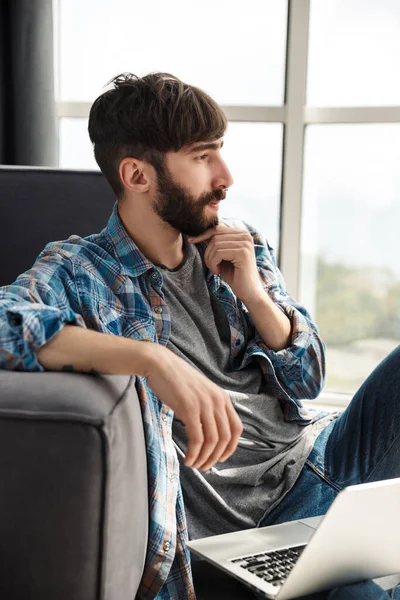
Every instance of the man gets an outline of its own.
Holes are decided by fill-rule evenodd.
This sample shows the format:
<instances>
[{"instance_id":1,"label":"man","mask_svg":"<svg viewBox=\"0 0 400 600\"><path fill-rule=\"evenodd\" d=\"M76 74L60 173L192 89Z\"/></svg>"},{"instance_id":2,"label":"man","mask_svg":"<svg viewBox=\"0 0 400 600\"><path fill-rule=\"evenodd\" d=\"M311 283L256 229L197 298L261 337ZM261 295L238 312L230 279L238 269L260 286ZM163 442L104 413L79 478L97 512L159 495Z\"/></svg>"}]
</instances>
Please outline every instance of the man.
<instances>
[{"instance_id":1,"label":"man","mask_svg":"<svg viewBox=\"0 0 400 600\"><path fill-rule=\"evenodd\" d=\"M83 239L77 236L47 245L31 269L0 291L0 367L23 370L63 370L136 375L146 434L151 496L149 547L139 598L195 598L187 546L186 517L190 537L197 537L324 513L340 489L351 483L398 475L400 411L393 406L400 383L400 352L396 352L377 370L342 417L306 410L300 399L317 397L325 379L324 345L307 311L287 294L271 248L250 225L218 219L219 202L225 201L233 179L220 154L227 123L223 112L208 95L168 74L157 73L141 78L128 74L113 79L113 87L98 98L90 111L89 132L97 162L118 198L106 230ZM370 582L363 587L363 597L388 598L379 587ZM378 438L373 447L366 445L370 434Z\"/></svg>"}]
</instances>

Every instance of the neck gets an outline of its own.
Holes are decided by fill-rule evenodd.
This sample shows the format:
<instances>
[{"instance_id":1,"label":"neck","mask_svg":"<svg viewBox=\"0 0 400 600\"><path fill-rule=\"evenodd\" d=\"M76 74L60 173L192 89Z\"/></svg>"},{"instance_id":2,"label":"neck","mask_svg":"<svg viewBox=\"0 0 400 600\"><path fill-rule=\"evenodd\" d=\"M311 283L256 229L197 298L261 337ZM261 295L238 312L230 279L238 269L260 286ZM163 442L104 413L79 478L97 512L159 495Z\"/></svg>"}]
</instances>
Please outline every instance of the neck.
<instances>
[{"instance_id":1,"label":"neck","mask_svg":"<svg viewBox=\"0 0 400 600\"><path fill-rule=\"evenodd\" d=\"M154 264L162 264L171 269L175 268L183 261L183 241L182 234L163 221L153 210L140 201L136 202L129 198L118 205L118 211L121 220L130 237L135 243L144 256Z\"/></svg>"}]
</instances>

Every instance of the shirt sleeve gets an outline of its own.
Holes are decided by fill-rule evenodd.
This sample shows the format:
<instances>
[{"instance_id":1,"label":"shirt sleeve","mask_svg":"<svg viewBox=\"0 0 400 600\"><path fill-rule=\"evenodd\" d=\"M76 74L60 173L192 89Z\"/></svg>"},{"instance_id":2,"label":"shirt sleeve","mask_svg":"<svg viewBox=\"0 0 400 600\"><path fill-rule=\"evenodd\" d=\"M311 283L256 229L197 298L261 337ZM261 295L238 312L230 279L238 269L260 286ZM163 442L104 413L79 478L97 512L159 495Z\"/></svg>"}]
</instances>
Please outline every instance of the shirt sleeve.
<instances>
[{"instance_id":1,"label":"shirt sleeve","mask_svg":"<svg viewBox=\"0 0 400 600\"><path fill-rule=\"evenodd\" d=\"M267 357L270 367L270 379L278 384L289 397L297 399L311 399L316 398L322 389L325 382L325 345L320 336L316 325L305 308L290 296L286 290L284 280L277 266L273 250L259 232L245 224L253 238L257 265L264 289L275 303L287 316L291 323L291 338L289 346L276 352L268 348L255 328L255 335L252 344Z\"/></svg>"},{"instance_id":2,"label":"shirt sleeve","mask_svg":"<svg viewBox=\"0 0 400 600\"><path fill-rule=\"evenodd\" d=\"M28 371L44 371L43 366L37 361L36 351L42 346L51 340L53 336L61 330L65 324L72 324L85 327L85 323L79 312L79 296L74 275L74 267L71 260L58 254L47 254L42 253L31 269L19 276L12 284L0 288L0 369Z\"/></svg>"}]
</instances>

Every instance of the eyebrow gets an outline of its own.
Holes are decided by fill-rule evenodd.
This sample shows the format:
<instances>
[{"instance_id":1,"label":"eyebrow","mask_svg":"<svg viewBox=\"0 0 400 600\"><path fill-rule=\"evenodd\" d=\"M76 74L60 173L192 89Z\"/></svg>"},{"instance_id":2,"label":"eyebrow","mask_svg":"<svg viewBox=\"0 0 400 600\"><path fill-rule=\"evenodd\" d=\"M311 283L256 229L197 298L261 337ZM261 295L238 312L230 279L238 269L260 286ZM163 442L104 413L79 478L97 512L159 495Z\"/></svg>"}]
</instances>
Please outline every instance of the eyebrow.
<instances>
[{"instance_id":1,"label":"eyebrow","mask_svg":"<svg viewBox=\"0 0 400 600\"><path fill-rule=\"evenodd\" d=\"M191 154L206 150L217 150L222 148L224 144L224 143L223 139L220 143L214 142L204 143L198 144L188 150L188 154Z\"/></svg>"}]
</instances>

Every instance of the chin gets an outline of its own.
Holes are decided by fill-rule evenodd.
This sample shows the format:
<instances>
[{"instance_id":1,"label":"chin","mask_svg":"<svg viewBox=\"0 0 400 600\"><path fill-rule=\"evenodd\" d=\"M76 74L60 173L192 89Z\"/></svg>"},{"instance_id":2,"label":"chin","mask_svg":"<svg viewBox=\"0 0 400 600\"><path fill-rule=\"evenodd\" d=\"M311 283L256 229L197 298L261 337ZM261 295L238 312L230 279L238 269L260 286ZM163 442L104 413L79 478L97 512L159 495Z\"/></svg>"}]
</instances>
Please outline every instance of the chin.
<instances>
[{"instance_id":1,"label":"chin","mask_svg":"<svg viewBox=\"0 0 400 600\"><path fill-rule=\"evenodd\" d=\"M218 217L213 217L208 219L204 218L194 226L193 225L181 228L180 230L182 234L195 237L201 235L209 229L218 225L219 221Z\"/></svg>"},{"instance_id":2,"label":"chin","mask_svg":"<svg viewBox=\"0 0 400 600\"><path fill-rule=\"evenodd\" d=\"M196 236L197 236L201 235L207 231L209 229L215 227L219 224L218 220L213 219L207 224L202 227L199 227L194 230L197 233L191 233L187 235Z\"/></svg>"}]
</instances>

